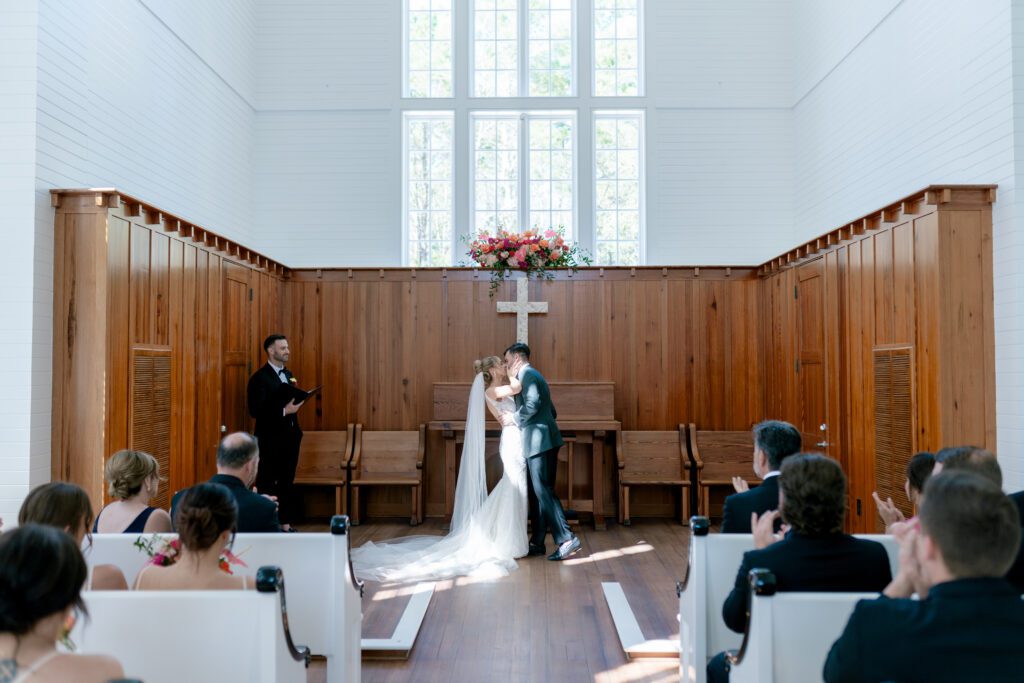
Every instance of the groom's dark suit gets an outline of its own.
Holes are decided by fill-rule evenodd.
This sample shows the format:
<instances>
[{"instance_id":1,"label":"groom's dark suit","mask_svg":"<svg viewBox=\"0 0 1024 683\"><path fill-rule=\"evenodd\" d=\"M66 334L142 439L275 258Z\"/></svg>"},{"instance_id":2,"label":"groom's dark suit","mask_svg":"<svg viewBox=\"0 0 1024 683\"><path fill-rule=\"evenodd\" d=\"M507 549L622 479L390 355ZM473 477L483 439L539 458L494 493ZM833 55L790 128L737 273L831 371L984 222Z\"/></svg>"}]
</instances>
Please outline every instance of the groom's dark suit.
<instances>
[{"instance_id":1,"label":"groom's dark suit","mask_svg":"<svg viewBox=\"0 0 1024 683\"><path fill-rule=\"evenodd\" d=\"M557 467L557 454L564 442L555 420L557 414L551 400L548 384L539 372L528 365L518 374L523 388L515 397L516 409L514 416L515 424L520 427L528 472L528 488L531 517L534 523L530 542L532 546L544 547L546 534L550 531L557 547L572 537L559 499L554 491Z\"/></svg>"}]
</instances>

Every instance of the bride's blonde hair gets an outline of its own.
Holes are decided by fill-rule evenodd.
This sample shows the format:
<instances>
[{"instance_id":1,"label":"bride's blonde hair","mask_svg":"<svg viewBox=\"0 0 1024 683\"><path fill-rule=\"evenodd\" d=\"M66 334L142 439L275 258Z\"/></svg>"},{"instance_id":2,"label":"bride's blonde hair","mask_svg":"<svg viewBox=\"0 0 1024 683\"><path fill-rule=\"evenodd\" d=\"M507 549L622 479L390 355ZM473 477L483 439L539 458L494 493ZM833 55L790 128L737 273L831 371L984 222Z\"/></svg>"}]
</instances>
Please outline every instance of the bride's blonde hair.
<instances>
[{"instance_id":1,"label":"bride's blonde hair","mask_svg":"<svg viewBox=\"0 0 1024 683\"><path fill-rule=\"evenodd\" d=\"M489 356L484 358L474 361L473 366L475 373L482 373L484 378L485 386L489 387L493 381L493 377L490 371L493 368L501 365L503 361L497 356Z\"/></svg>"}]
</instances>

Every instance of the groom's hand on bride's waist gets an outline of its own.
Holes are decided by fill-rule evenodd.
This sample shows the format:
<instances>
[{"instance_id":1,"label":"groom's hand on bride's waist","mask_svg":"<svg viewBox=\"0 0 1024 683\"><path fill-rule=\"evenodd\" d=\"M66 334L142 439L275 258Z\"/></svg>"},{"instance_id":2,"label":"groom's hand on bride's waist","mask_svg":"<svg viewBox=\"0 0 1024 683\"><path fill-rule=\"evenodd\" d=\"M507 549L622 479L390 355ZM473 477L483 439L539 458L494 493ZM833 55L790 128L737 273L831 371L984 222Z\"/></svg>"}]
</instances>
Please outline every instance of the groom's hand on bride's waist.
<instances>
[{"instance_id":1,"label":"groom's hand on bride's waist","mask_svg":"<svg viewBox=\"0 0 1024 683\"><path fill-rule=\"evenodd\" d=\"M515 420L511 413L504 413L499 417L499 421L502 426L515 426Z\"/></svg>"}]
</instances>

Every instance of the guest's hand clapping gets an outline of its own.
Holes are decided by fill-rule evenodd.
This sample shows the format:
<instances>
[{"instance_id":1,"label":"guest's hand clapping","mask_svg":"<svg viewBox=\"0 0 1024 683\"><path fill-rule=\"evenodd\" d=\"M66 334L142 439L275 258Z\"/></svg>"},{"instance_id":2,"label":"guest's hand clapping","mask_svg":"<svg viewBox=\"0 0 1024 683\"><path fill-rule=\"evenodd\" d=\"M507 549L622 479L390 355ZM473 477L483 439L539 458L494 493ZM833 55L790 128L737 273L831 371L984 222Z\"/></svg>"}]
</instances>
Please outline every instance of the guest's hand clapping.
<instances>
[{"instance_id":1,"label":"guest's hand clapping","mask_svg":"<svg viewBox=\"0 0 1024 683\"><path fill-rule=\"evenodd\" d=\"M922 600L927 597L928 585L924 578L916 553L916 547L919 540L919 531L915 522L901 522L896 525L898 532L893 534L899 544L899 567L896 575L883 592L887 597L896 598L908 598L916 592Z\"/></svg>"},{"instance_id":2,"label":"guest's hand clapping","mask_svg":"<svg viewBox=\"0 0 1024 683\"><path fill-rule=\"evenodd\" d=\"M886 527L886 531L891 533L891 528L896 524L905 521L905 515L895 505L891 497L884 501L882 501L877 492L873 492L872 495L881 518Z\"/></svg>"},{"instance_id":3,"label":"guest's hand clapping","mask_svg":"<svg viewBox=\"0 0 1024 683\"><path fill-rule=\"evenodd\" d=\"M737 493L741 493L749 491L749 485L746 480L738 476L732 476L732 484L734 488Z\"/></svg>"},{"instance_id":4,"label":"guest's hand clapping","mask_svg":"<svg viewBox=\"0 0 1024 683\"><path fill-rule=\"evenodd\" d=\"M789 525L783 524L778 534L774 530L774 524L781 514L777 509L766 513L759 517L756 512L751 514L751 527L753 531L754 544L756 549L761 549L769 546L781 540L789 530Z\"/></svg>"}]
</instances>

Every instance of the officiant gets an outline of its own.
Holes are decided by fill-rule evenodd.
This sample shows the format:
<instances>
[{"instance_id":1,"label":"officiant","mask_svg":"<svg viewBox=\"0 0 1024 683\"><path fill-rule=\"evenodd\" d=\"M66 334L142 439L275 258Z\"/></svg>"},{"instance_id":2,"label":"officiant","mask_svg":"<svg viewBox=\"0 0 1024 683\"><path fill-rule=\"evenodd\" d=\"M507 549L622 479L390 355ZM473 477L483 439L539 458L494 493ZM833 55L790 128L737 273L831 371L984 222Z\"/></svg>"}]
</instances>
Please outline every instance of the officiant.
<instances>
[{"instance_id":1,"label":"officiant","mask_svg":"<svg viewBox=\"0 0 1024 683\"><path fill-rule=\"evenodd\" d=\"M248 409L255 422L254 433L258 441L261 461L256 481L257 492L277 497L282 530L291 530L291 523L297 520L299 513L294 494L294 480L302 434L297 414L303 404L296 399L297 380L285 366L291 357L287 338L280 334L272 334L266 338L263 346L269 360L250 377L247 388Z\"/></svg>"}]
</instances>

